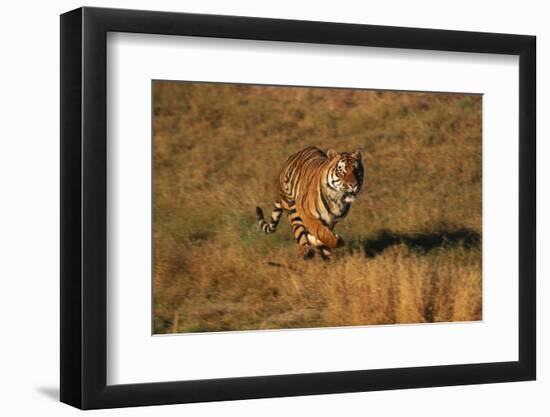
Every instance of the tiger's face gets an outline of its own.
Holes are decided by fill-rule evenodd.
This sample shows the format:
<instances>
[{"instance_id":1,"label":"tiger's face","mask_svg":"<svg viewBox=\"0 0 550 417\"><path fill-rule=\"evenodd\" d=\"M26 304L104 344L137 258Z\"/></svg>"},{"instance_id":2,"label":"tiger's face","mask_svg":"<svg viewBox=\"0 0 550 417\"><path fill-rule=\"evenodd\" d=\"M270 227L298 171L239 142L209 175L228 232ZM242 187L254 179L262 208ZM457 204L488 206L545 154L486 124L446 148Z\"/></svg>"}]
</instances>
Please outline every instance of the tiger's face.
<instances>
[{"instance_id":1,"label":"tiger's face","mask_svg":"<svg viewBox=\"0 0 550 417\"><path fill-rule=\"evenodd\" d=\"M344 152L339 153L331 149L326 153L331 163L327 179L329 187L341 194L342 201L346 203L352 203L361 189L363 183L364 173L361 151L357 150L351 153Z\"/></svg>"}]
</instances>

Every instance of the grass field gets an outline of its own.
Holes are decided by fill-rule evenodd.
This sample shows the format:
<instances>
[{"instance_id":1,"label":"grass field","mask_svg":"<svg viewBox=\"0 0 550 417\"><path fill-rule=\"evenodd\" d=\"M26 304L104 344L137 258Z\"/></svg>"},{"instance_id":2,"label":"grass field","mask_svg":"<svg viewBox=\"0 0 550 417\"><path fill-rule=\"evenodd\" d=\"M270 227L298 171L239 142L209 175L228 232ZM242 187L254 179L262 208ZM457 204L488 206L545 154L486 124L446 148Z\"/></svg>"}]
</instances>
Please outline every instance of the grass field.
<instances>
[{"instance_id":1,"label":"grass field","mask_svg":"<svg viewBox=\"0 0 550 417\"><path fill-rule=\"evenodd\" d=\"M482 97L476 95L386 92L358 90L160 82L153 84L154 300L154 333L192 332L477 320L482 318L481 240L482 214ZM254 216L257 204L269 214L275 197L275 180L287 156L310 145L344 151L362 148L366 179L362 191L346 219L334 229L346 240L346 247L336 250L330 263L318 257L308 261L302 260L284 216L275 235L262 234Z\"/></svg>"}]
</instances>

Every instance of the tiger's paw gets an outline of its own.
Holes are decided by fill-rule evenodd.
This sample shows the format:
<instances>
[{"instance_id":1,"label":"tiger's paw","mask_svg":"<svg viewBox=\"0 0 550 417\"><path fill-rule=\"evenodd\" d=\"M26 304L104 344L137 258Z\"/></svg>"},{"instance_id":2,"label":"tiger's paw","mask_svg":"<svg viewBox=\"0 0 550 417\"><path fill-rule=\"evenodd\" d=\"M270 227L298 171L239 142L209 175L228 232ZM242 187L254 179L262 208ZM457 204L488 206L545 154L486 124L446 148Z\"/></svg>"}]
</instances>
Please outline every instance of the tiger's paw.
<instances>
[{"instance_id":1,"label":"tiger's paw","mask_svg":"<svg viewBox=\"0 0 550 417\"><path fill-rule=\"evenodd\" d=\"M327 247L321 247L320 249L320 253L323 260L325 261L329 261L332 259L331 256L331 252L329 248Z\"/></svg>"},{"instance_id":2,"label":"tiger's paw","mask_svg":"<svg viewBox=\"0 0 550 417\"><path fill-rule=\"evenodd\" d=\"M337 235L336 234L337 240L337 242L336 247L339 248L344 246L345 245L345 241L344 240L341 236Z\"/></svg>"},{"instance_id":3,"label":"tiger's paw","mask_svg":"<svg viewBox=\"0 0 550 417\"><path fill-rule=\"evenodd\" d=\"M303 258L303 259L307 260L313 258L315 254L315 252L311 246L308 245L300 247L300 253Z\"/></svg>"}]
</instances>

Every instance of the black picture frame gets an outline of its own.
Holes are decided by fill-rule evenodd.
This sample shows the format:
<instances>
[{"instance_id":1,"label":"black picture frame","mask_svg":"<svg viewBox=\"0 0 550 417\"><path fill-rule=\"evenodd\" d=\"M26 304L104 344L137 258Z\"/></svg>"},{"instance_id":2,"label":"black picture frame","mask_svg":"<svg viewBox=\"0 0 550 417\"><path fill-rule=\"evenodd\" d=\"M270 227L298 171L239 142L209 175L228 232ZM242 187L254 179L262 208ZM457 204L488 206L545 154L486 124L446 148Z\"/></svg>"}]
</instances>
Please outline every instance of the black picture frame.
<instances>
[{"instance_id":1,"label":"black picture frame","mask_svg":"<svg viewBox=\"0 0 550 417\"><path fill-rule=\"evenodd\" d=\"M319 22L226 16L95 8L84 7L61 15L61 318L61 401L79 408L88 409L275 397L533 380L536 376L536 127L536 38L532 36ZM119 385L107 385L107 311L107 179L106 40L108 32L120 32L276 41L517 55L519 62L519 350L518 361L437 366L264 376Z\"/></svg>"}]
</instances>

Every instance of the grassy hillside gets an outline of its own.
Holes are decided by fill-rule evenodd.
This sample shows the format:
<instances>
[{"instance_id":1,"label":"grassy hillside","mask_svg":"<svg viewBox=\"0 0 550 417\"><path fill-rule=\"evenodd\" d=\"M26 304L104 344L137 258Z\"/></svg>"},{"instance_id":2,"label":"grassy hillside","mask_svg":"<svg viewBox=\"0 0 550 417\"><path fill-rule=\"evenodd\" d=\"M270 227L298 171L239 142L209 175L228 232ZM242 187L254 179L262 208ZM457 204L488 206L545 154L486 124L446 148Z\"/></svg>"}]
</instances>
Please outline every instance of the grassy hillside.
<instances>
[{"instance_id":1,"label":"grassy hillside","mask_svg":"<svg viewBox=\"0 0 550 417\"><path fill-rule=\"evenodd\" d=\"M307 327L468 320L481 320L481 195L482 191L481 96L450 94L404 93L339 89L265 87L241 85L155 82L153 90L154 238L154 332L158 333ZM347 246L335 251L333 261L326 263L317 257L310 261L301 260L285 217L274 235L262 234L255 219L255 206L260 205L269 215L275 196L275 180L287 156L309 145L341 151L364 150L365 186L346 219L334 229L345 239Z\"/></svg>"}]
</instances>

